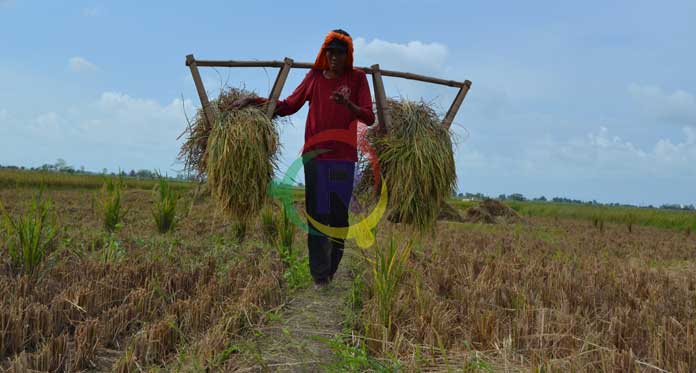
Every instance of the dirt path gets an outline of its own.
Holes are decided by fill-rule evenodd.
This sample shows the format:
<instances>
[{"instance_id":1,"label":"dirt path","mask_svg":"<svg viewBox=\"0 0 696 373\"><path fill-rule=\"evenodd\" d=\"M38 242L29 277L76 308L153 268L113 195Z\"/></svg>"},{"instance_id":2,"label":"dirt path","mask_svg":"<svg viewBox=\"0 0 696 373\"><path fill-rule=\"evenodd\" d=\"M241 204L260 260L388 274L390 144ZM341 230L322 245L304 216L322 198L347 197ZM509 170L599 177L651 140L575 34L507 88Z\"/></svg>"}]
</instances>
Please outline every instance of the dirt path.
<instances>
[{"instance_id":1,"label":"dirt path","mask_svg":"<svg viewBox=\"0 0 696 373\"><path fill-rule=\"evenodd\" d=\"M342 329L344 302L350 290L352 281L349 264L354 260L354 252L350 247L346 247L346 251L333 282L326 289L316 290L311 286L297 291L281 313L279 319L258 330L259 336L246 347L250 357L250 367L240 371L318 372L327 370L322 367L333 362L333 353L326 340L340 334Z\"/></svg>"}]
</instances>

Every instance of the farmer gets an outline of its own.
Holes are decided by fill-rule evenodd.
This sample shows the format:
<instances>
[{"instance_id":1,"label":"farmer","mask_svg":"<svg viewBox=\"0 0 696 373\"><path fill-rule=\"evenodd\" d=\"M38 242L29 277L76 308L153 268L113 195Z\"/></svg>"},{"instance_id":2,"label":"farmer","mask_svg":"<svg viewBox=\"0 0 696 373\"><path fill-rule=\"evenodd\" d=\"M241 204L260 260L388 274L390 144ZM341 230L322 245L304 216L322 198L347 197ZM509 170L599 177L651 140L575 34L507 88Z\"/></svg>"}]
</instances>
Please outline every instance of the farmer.
<instances>
[{"instance_id":1,"label":"farmer","mask_svg":"<svg viewBox=\"0 0 696 373\"><path fill-rule=\"evenodd\" d=\"M345 31L338 29L328 33L312 68L291 95L277 103L275 115L285 116L295 113L308 101L309 107L305 130L305 145L302 152L304 164L305 186L305 202L307 214L322 225L334 227L348 227L348 210L352 194L357 150L355 145L357 139L356 120L370 126L375 122L370 91L365 72L353 68L353 48L351 36ZM317 289L325 287L333 278L343 255L345 237L330 237L320 231L309 221L308 244L310 271ZM317 140L322 132L328 130L346 130L349 138L344 137ZM242 98L232 105L238 107L267 102L264 98Z\"/></svg>"}]
</instances>

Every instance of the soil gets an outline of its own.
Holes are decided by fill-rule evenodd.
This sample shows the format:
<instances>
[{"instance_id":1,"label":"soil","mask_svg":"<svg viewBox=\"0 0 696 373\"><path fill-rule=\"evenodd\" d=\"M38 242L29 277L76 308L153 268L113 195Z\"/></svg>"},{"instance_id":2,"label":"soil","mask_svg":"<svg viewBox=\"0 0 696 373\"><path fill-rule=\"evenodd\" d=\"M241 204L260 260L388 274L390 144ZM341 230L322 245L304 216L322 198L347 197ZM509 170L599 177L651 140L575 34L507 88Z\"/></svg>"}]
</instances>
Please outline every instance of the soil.
<instances>
[{"instance_id":1,"label":"soil","mask_svg":"<svg viewBox=\"0 0 696 373\"><path fill-rule=\"evenodd\" d=\"M257 337L245 347L249 367L239 371L324 372L326 365L333 363L334 355L327 341L342 333L344 316L342 311L352 283L352 276L349 270L349 264L353 259L347 242L346 252L333 281L325 288L315 289L313 285L297 291L281 312L278 319L264 327L258 329Z\"/></svg>"}]
</instances>

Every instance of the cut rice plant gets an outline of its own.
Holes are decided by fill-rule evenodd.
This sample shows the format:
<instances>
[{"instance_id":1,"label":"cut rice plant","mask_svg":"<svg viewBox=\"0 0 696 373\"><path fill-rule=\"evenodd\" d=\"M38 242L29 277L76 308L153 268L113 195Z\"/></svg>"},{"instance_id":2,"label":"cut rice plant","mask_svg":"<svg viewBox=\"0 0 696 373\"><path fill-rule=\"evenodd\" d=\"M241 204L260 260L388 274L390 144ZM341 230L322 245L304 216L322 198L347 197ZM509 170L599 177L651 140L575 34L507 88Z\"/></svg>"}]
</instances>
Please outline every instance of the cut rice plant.
<instances>
[{"instance_id":1,"label":"cut rice plant","mask_svg":"<svg viewBox=\"0 0 696 373\"><path fill-rule=\"evenodd\" d=\"M124 177L119 173L118 177L114 177L106 178L103 183L103 187L106 191L111 192L115 191L116 190L121 190L125 189L126 185L125 184Z\"/></svg>"},{"instance_id":2,"label":"cut rice plant","mask_svg":"<svg viewBox=\"0 0 696 373\"><path fill-rule=\"evenodd\" d=\"M311 283L312 279L309 268L309 260L308 256L300 257L299 253L293 249L295 230L295 226L291 220L288 213L282 204L281 215L277 222L277 243L276 248L284 267L283 275L285 282L291 290L306 287Z\"/></svg>"},{"instance_id":3,"label":"cut rice plant","mask_svg":"<svg viewBox=\"0 0 696 373\"><path fill-rule=\"evenodd\" d=\"M186 135L185 140L180 150L178 157L184 164L185 169L197 173L199 177L203 178L207 170L207 156L206 152L211 131L212 125L207 123L203 109L199 108L192 121L189 122L187 127L180 137ZM210 105L216 117L220 117L220 114L230 110L232 103L237 99L249 96L255 96L255 93L240 89L233 88L226 91L222 91L216 99L211 100Z\"/></svg>"},{"instance_id":4,"label":"cut rice plant","mask_svg":"<svg viewBox=\"0 0 696 373\"><path fill-rule=\"evenodd\" d=\"M121 192L125 186L122 177L114 178L106 178L101 189L94 197L93 202L96 202L97 212L101 216L103 228L108 232L114 232L122 227L122 220L126 212L122 207Z\"/></svg>"},{"instance_id":5,"label":"cut rice plant","mask_svg":"<svg viewBox=\"0 0 696 373\"><path fill-rule=\"evenodd\" d=\"M272 204L267 204L261 211L261 226L264 237L264 241L265 240L269 242L274 242L276 238L277 234L277 225L275 216Z\"/></svg>"},{"instance_id":6,"label":"cut rice plant","mask_svg":"<svg viewBox=\"0 0 696 373\"><path fill-rule=\"evenodd\" d=\"M246 221L238 220L240 221L235 221L232 225L232 234L233 238L237 243L241 243L245 240L247 232L247 225Z\"/></svg>"},{"instance_id":7,"label":"cut rice plant","mask_svg":"<svg viewBox=\"0 0 696 373\"><path fill-rule=\"evenodd\" d=\"M105 240L104 246L98 254L99 260L105 264L112 263L116 263L120 261L124 258L125 254L125 250L116 237L115 238L111 233Z\"/></svg>"},{"instance_id":8,"label":"cut rice plant","mask_svg":"<svg viewBox=\"0 0 696 373\"><path fill-rule=\"evenodd\" d=\"M399 289L399 285L403 275L407 268L408 260L411 253L412 246L409 242L399 249L393 239L391 239L387 247L377 246L374 260L368 259L371 263L373 281L378 317L381 326L386 329L388 336L390 333L394 318L394 308Z\"/></svg>"},{"instance_id":9,"label":"cut rice plant","mask_svg":"<svg viewBox=\"0 0 696 373\"><path fill-rule=\"evenodd\" d=\"M198 172L199 176L206 177L213 197L224 212L234 219L245 220L257 215L267 200L267 190L276 169L279 141L275 121L267 116L263 106L249 106L232 110L231 105L236 99L244 97L254 97L255 93L234 88L224 92L210 104L215 114L209 125L200 109L187 131L188 136L178 156L183 159L187 169Z\"/></svg>"},{"instance_id":10,"label":"cut rice plant","mask_svg":"<svg viewBox=\"0 0 696 373\"><path fill-rule=\"evenodd\" d=\"M0 202L0 206L3 216L3 225L6 235L6 250L13 266L21 269L32 275L39 268L47 254L53 246L58 231L56 226L55 217L52 211L52 200L42 198L43 191L40 191L37 197L32 200L28 212L16 219L12 218Z\"/></svg>"},{"instance_id":11,"label":"cut rice plant","mask_svg":"<svg viewBox=\"0 0 696 373\"><path fill-rule=\"evenodd\" d=\"M257 214L267 201L267 190L276 168L276 154L278 147L278 134L274 125L264 112L257 108L248 107L226 113L214 124L208 144L207 155L207 175L212 194L224 212L237 219L247 219Z\"/></svg>"},{"instance_id":12,"label":"cut rice plant","mask_svg":"<svg viewBox=\"0 0 696 373\"><path fill-rule=\"evenodd\" d=\"M295 226L291 220L287 211L284 204L281 209L281 215L278 221L277 226L277 234L278 246L286 250L292 250L292 246L294 241L295 231Z\"/></svg>"},{"instance_id":13,"label":"cut rice plant","mask_svg":"<svg viewBox=\"0 0 696 373\"><path fill-rule=\"evenodd\" d=\"M217 201L222 210L235 219L244 220L256 215L266 202L267 188L273 176L276 166L279 143L275 122L280 119L270 119L265 113L265 106L251 106L239 109L232 109L232 103L242 97L257 97L254 92L238 88L231 88L221 92L217 98L210 102L215 116L209 125L201 108L185 131L187 137L180 151L179 158L184 161L185 168L198 174L200 179L207 179L211 194Z\"/></svg>"},{"instance_id":14,"label":"cut rice plant","mask_svg":"<svg viewBox=\"0 0 696 373\"><path fill-rule=\"evenodd\" d=\"M405 100L389 100L389 106L392 122L385 133L370 132L367 137L375 150L380 168L381 175L386 183L389 196L388 203L390 220L410 224L420 232L432 230L441 208L456 186L456 174L452 140L450 131L442 125L440 118L428 103ZM365 183L372 182L369 177L372 173L368 163L363 162L363 174L369 176L363 179ZM363 184L362 190L368 190Z\"/></svg>"},{"instance_id":15,"label":"cut rice plant","mask_svg":"<svg viewBox=\"0 0 696 373\"><path fill-rule=\"evenodd\" d=\"M171 187L170 183L164 178L160 178L158 186L156 188L155 193L156 201L152 213L154 221L159 233L166 233L173 230L177 220L176 211L179 195Z\"/></svg>"}]
</instances>

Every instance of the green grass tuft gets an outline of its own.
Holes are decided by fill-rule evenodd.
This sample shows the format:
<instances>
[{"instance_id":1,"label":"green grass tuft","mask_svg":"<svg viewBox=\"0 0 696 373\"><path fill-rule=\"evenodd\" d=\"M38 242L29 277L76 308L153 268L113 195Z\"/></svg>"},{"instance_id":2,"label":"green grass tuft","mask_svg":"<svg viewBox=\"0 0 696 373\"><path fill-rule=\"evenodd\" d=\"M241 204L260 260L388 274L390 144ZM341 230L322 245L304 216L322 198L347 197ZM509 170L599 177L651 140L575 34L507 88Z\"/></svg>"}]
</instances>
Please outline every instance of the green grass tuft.
<instances>
[{"instance_id":1,"label":"green grass tuft","mask_svg":"<svg viewBox=\"0 0 696 373\"><path fill-rule=\"evenodd\" d=\"M165 178L160 178L158 187L155 192L156 198L155 204L152 213L155 224L159 233L166 233L172 231L175 227L177 218L176 213L177 204L179 196L171 187L170 183Z\"/></svg>"},{"instance_id":2,"label":"green grass tuft","mask_svg":"<svg viewBox=\"0 0 696 373\"><path fill-rule=\"evenodd\" d=\"M121 228L122 224L122 219L126 212L122 209L121 198L121 192L124 185L122 178L108 178L104 183L97 199L99 209L102 219L104 229L108 232L113 232Z\"/></svg>"},{"instance_id":3,"label":"green grass tuft","mask_svg":"<svg viewBox=\"0 0 696 373\"><path fill-rule=\"evenodd\" d=\"M28 212L16 219L12 218L0 202L0 206L3 216L3 224L6 235L6 251L14 267L22 268L28 274L33 274L39 268L47 254L52 248L58 231L55 222L55 217L52 211L52 200L42 198L43 191L40 191L37 197L33 199Z\"/></svg>"}]
</instances>

